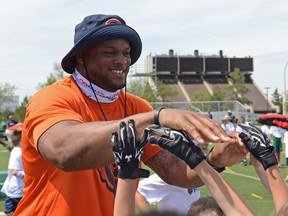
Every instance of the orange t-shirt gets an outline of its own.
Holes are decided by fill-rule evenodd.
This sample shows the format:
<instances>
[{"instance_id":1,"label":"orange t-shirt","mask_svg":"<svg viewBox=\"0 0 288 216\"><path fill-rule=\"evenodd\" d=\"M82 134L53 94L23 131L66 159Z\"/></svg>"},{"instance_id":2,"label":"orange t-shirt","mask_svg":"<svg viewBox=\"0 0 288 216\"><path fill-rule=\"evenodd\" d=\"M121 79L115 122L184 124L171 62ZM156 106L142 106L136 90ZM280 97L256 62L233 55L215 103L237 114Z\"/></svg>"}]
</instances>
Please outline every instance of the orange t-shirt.
<instances>
[{"instance_id":1,"label":"orange t-shirt","mask_svg":"<svg viewBox=\"0 0 288 216\"><path fill-rule=\"evenodd\" d=\"M64 120L75 120L81 122L104 121L104 118L96 102L84 95L78 87L72 76L46 87L37 93L30 99L27 107L22 136L23 165L25 172L25 178L24 195L20 202L14 215L46 215L60 216L67 215L89 215L106 216L113 215L114 200L116 189L115 179L113 173L112 165L94 169L71 172L66 172L56 167L44 159L39 153L37 149L37 143L40 137L48 128L57 123ZM119 97L115 102L108 104L101 104L107 120L123 119L124 115L125 96L122 90ZM134 95L127 93L126 98L126 115L130 116L134 114L151 111L152 107L148 102ZM162 149L147 144L143 158L144 162Z\"/></svg>"}]
</instances>

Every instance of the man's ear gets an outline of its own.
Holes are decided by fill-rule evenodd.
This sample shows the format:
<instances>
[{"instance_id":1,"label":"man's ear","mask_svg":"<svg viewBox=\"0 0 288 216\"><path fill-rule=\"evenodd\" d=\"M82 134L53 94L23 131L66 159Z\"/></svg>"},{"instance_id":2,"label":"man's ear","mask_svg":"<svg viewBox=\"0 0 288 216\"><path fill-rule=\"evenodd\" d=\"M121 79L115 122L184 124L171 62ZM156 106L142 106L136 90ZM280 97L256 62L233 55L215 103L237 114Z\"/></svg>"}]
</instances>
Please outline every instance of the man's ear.
<instances>
[{"instance_id":1,"label":"man's ear","mask_svg":"<svg viewBox=\"0 0 288 216\"><path fill-rule=\"evenodd\" d=\"M83 54L81 53L82 54L76 55L76 60L78 63L83 65L85 61L85 58Z\"/></svg>"}]
</instances>

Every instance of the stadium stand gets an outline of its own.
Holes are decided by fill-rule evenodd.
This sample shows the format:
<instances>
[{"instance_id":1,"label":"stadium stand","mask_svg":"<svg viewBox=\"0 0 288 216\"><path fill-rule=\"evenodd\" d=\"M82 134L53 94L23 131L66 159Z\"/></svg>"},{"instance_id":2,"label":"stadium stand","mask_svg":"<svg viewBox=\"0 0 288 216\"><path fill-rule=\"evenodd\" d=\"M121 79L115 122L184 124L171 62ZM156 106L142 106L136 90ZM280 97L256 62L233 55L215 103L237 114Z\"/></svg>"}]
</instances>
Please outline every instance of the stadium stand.
<instances>
[{"instance_id":1,"label":"stadium stand","mask_svg":"<svg viewBox=\"0 0 288 216\"><path fill-rule=\"evenodd\" d=\"M247 112L258 113L276 112L277 108L269 101L267 101L267 97L256 84L252 77L254 68L253 67L253 57L235 58L237 57L229 58L224 56L222 50L219 51L219 55L205 56L200 55L198 50L194 50L194 55L179 56L174 54L174 52L171 48L167 54L159 55L150 55L146 57L145 70L144 74L155 77L170 86L173 91L177 92L177 95L173 96L166 101L162 102L191 102L191 95L196 91L200 89L207 92L211 95L215 90L225 91L225 96L224 100L234 100L233 94L229 93L232 89L227 87L232 84L228 82L229 73L233 71L235 68L239 68L240 72L244 74L245 78L245 82L244 86L249 90L243 96L253 103L246 106ZM137 76L137 71L133 74Z\"/></svg>"}]
</instances>

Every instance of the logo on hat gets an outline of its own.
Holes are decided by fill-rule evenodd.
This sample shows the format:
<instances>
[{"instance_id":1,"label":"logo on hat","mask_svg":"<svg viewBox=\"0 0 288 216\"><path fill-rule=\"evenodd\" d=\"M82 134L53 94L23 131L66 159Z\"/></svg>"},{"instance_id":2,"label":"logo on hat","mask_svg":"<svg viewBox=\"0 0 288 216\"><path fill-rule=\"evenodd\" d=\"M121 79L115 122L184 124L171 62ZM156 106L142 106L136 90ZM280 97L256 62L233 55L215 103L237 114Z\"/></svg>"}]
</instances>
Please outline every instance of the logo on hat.
<instances>
[{"instance_id":1,"label":"logo on hat","mask_svg":"<svg viewBox=\"0 0 288 216\"><path fill-rule=\"evenodd\" d=\"M105 22L105 25L108 25L112 23L121 24L122 24L118 19L112 18L110 19Z\"/></svg>"}]
</instances>

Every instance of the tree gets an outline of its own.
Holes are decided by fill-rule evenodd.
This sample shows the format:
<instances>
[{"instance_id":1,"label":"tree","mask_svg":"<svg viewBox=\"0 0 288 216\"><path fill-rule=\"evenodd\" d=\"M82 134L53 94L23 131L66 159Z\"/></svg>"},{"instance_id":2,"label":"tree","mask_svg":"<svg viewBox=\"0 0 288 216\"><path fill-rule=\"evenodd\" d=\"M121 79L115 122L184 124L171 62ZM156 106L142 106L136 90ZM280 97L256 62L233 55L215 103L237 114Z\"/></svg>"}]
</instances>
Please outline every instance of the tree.
<instances>
[{"instance_id":1,"label":"tree","mask_svg":"<svg viewBox=\"0 0 288 216\"><path fill-rule=\"evenodd\" d=\"M192 93L191 100L194 101L219 101L224 100L225 94L225 92L221 91L221 89L217 86L214 90L212 95L211 95L203 88L198 89Z\"/></svg>"},{"instance_id":2,"label":"tree","mask_svg":"<svg viewBox=\"0 0 288 216\"><path fill-rule=\"evenodd\" d=\"M214 90L212 95L209 94L205 88L200 88L193 92L190 98L192 102L193 101L219 101L224 100L225 94L225 92L221 91L221 89L217 86Z\"/></svg>"},{"instance_id":3,"label":"tree","mask_svg":"<svg viewBox=\"0 0 288 216\"><path fill-rule=\"evenodd\" d=\"M235 68L234 71L230 72L229 74L228 81L232 83L232 85L228 87L230 90L234 98L231 99L238 100L240 103L245 104L251 104L251 101L244 97L243 96L248 90L244 84L245 84L245 77L243 73L242 74L239 68Z\"/></svg>"},{"instance_id":4,"label":"tree","mask_svg":"<svg viewBox=\"0 0 288 216\"><path fill-rule=\"evenodd\" d=\"M209 93L204 88L200 88L196 90L192 93L192 94L190 98L191 98L191 101L210 101L211 97Z\"/></svg>"},{"instance_id":5,"label":"tree","mask_svg":"<svg viewBox=\"0 0 288 216\"><path fill-rule=\"evenodd\" d=\"M16 119L21 122L23 122L26 114L26 107L29 99L28 95L27 97L26 95L21 103L21 104L15 111L15 115L14 113L15 119Z\"/></svg>"},{"instance_id":6,"label":"tree","mask_svg":"<svg viewBox=\"0 0 288 216\"><path fill-rule=\"evenodd\" d=\"M276 88L272 94L271 96L272 98L272 100L271 100L273 104L280 107L280 113L283 113L282 101L282 97L281 94L278 93L278 88Z\"/></svg>"},{"instance_id":7,"label":"tree","mask_svg":"<svg viewBox=\"0 0 288 216\"><path fill-rule=\"evenodd\" d=\"M200 88L193 92L190 98L192 102L192 103L196 101L219 101L224 100L225 94L225 92L221 91L221 89L217 86L214 90L212 95L210 95L204 87L202 88ZM213 110L213 104L215 107L215 104L211 103L206 103L201 107L205 110L211 110L211 107ZM194 105L190 105L190 110L196 110L196 108Z\"/></svg>"},{"instance_id":8,"label":"tree","mask_svg":"<svg viewBox=\"0 0 288 216\"><path fill-rule=\"evenodd\" d=\"M16 87L13 85L11 85L7 83L0 83L0 111L3 111L1 106L3 106L1 105L7 103L11 102L13 97L15 93Z\"/></svg>"},{"instance_id":9,"label":"tree","mask_svg":"<svg viewBox=\"0 0 288 216\"><path fill-rule=\"evenodd\" d=\"M62 69L59 63L54 63L53 68L53 72L52 72L47 76L47 80L45 82L41 83L38 84L37 89L40 89L48 85L50 85L59 80L65 77L65 73ZM17 120L22 122L24 120L26 112L26 108L28 101L31 98L27 96L25 96L19 107L15 110L14 115ZM7 110L5 113L12 112ZM1 95L0 97L0 106L1 104ZM0 89L0 96L1 94L1 87ZM12 95L14 94L14 90L13 89L13 94L9 94Z\"/></svg>"},{"instance_id":10,"label":"tree","mask_svg":"<svg viewBox=\"0 0 288 216\"><path fill-rule=\"evenodd\" d=\"M226 95L224 91L222 91L218 86L214 89L213 93L210 98L210 101L220 101L224 100L225 96Z\"/></svg>"},{"instance_id":11,"label":"tree","mask_svg":"<svg viewBox=\"0 0 288 216\"><path fill-rule=\"evenodd\" d=\"M47 78L46 82L40 83L38 85L37 89L40 89L44 87L52 84L59 80L63 79L66 75L66 73L62 68L60 64L61 63L54 63L53 67L53 71L47 76Z\"/></svg>"},{"instance_id":12,"label":"tree","mask_svg":"<svg viewBox=\"0 0 288 216\"><path fill-rule=\"evenodd\" d=\"M171 102L171 97L176 96L178 93L175 91L168 85L161 81L157 79L156 79L157 93L157 97L161 98L161 101L167 102Z\"/></svg>"},{"instance_id":13,"label":"tree","mask_svg":"<svg viewBox=\"0 0 288 216\"><path fill-rule=\"evenodd\" d=\"M156 86L153 86L149 83L148 78L140 77L136 78L129 79L129 81L127 84L127 91L132 93L150 102L155 102L168 101L170 96L174 96L178 93L174 91L169 86L159 80L156 80L155 85Z\"/></svg>"}]
</instances>

